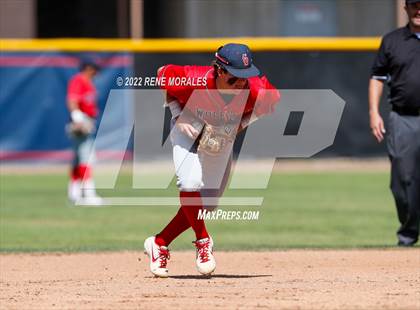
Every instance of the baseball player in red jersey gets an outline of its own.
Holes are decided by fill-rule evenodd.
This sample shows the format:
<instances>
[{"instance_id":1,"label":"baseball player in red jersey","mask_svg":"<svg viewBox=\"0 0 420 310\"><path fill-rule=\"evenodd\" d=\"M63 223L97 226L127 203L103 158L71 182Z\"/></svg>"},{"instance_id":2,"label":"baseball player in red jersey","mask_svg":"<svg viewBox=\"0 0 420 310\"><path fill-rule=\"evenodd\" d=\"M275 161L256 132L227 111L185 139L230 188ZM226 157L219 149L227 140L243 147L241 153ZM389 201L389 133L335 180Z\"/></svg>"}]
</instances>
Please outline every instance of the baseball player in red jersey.
<instances>
[{"instance_id":1,"label":"baseball player in red jersey","mask_svg":"<svg viewBox=\"0 0 420 310\"><path fill-rule=\"evenodd\" d=\"M188 66L166 65L158 69L158 78L165 81L161 87L166 90L166 105L170 108L172 115L172 128L170 136L173 147L173 158L177 179L177 185L180 191L180 208L175 216L161 232L144 240L145 253L150 257L150 270L157 277L168 277L169 244L184 231L191 227L195 233L196 261L197 270L204 275L209 275L217 268L213 252L213 240L207 231L204 220L199 218L199 213L203 208L214 209L226 186L231 167L232 149L236 134L263 115L272 113L280 98L280 94L269 82L265 76L259 77L260 71L253 65L251 52L246 45L231 43L218 48L212 66Z\"/></svg>"},{"instance_id":2,"label":"baseball player in red jersey","mask_svg":"<svg viewBox=\"0 0 420 310\"><path fill-rule=\"evenodd\" d=\"M93 145L93 139L92 135L95 130L95 119L98 113L96 101L96 89L92 80L97 73L99 68L94 62L84 62L79 73L72 77L68 85L67 100L67 106L70 113L71 121L67 126L67 131L72 141L74 154L70 176L71 177L68 188L68 197L71 202L76 203L76 202L97 205L102 203L102 199L97 195L92 177L91 167L89 165L89 158Z\"/></svg>"}]
</instances>

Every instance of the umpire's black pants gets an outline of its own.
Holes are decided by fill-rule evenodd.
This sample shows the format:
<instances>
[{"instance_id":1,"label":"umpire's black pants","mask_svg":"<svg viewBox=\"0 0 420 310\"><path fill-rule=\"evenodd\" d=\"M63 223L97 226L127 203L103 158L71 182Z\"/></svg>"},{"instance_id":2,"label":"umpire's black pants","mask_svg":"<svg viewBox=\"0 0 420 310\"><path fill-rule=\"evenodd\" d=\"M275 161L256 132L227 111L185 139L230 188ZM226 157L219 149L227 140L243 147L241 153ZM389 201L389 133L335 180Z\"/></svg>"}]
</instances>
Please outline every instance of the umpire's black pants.
<instances>
[{"instance_id":1,"label":"umpire's black pants","mask_svg":"<svg viewBox=\"0 0 420 310\"><path fill-rule=\"evenodd\" d=\"M391 189L395 200L398 213L398 217L401 225L397 232L397 234L400 244L408 245L417 242L419 234L420 216L420 116L411 116L398 114L397 112L391 111L390 113L387 143L389 156L391 163Z\"/></svg>"}]
</instances>

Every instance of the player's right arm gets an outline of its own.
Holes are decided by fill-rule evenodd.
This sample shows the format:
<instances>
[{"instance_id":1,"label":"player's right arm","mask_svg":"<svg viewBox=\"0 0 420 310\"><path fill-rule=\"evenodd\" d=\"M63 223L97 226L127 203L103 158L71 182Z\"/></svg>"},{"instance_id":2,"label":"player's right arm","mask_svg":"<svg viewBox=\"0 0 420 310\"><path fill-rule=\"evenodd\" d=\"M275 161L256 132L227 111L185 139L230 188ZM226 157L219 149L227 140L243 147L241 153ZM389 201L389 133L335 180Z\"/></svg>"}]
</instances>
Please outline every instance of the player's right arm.
<instances>
[{"instance_id":1,"label":"player's right arm","mask_svg":"<svg viewBox=\"0 0 420 310\"><path fill-rule=\"evenodd\" d=\"M173 86L169 85L168 79L171 77L184 77L185 75L184 66L167 65L159 68L157 72L158 78L165 77L166 79L166 83L162 88L166 90L166 101L165 106L169 107L173 119L178 119L182 112L183 112L183 119L176 121L176 125L180 132L186 135L192 139L198 138L199 132L191 123L190 119L193 119L193 114L190 115L188 111L183 111L183 110L185 103L188 99L191 93L190 89L182 86Z\"/></svg>"},{"instance_id":2,"label":"player's right arm","mask_svg":"<svg viewBox=\"0 0 420 310\"><path fill-rule=\"evenodd\" d=\"M88 116L80 110L79 105L80 100L82 96L82 86L79 80L75 78L73 78L69 83L68 87L67 96L67 107L70 113L70 115L72 122L76 123L80 123L85 122L88 118Z\"/></svg>"}]
</instances>

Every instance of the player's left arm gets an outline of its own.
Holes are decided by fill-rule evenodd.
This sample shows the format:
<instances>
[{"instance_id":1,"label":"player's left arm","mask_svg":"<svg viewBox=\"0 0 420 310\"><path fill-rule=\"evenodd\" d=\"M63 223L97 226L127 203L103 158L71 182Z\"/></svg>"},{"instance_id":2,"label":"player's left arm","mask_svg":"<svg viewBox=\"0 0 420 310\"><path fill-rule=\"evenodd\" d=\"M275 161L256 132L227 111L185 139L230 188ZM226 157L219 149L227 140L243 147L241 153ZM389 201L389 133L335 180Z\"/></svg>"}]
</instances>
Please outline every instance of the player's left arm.
<instances>
[{"instance_id":1,"label":"player's left arm","mask_svg":"<svg viewBox=\"0 0 420 310\"><path fill-rule=\"evenodd\" d=\"M238 133L263 116L268 115L274 113L275 109L277 105L280 101L281 96L279 91L271 84L265 76L259 78L254 78L257 79L253 82L256 84L252 90L251 96L254 96L255 103L253 112L245 113L242 117L241 121L238 128Z\"/></svg>"},{"instance_id":2,"label":"player's left arm","mask_svg":"<svg viewBox=\"0 0 420 310\"><path fill-rule=\"evenodd\" d=\"M258 120L259 116L258 118L254 113L245 113L242 118L238 127L237 133L239 133L249 126L251 124L257 120Z\"/></svg>"}]
</instances>

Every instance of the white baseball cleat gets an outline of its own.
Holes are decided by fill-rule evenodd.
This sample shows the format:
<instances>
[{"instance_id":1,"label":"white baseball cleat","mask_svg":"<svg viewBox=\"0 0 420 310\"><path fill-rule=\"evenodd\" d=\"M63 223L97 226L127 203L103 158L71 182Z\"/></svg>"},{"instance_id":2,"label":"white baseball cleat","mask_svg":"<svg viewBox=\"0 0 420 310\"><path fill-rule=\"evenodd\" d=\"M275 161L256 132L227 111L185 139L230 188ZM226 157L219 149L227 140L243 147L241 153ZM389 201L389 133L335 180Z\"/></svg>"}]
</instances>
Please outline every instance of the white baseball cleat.
<instances>
[{"instance_id":1,"label":"white baseball cleat","mask_svg":"<svg viewBox=\"0 0 420 310\"><path fill-rule=\"evenodd\" d=\"M83 195L80 200L76 202L81 205L96 206L100 206L105 204L104 199L97 195L95 188L95 183L90 179L85 181L84 181L82 185Z\"/></svg>"},{"instance_id":2,"label":"white baseball cleat","mask_svg":"<svg viewBox=\"0 0 420 310\"><path fill-rule=\"evenodd\" d=\"M213 252L213 241L211 237L195 241L194 243L196 247L196 265L197 269L201 274L206 275L210 275L215 270L216 266L216 262L212 252Z\"/></svg>"},{"instance_id":3,"label":"white baseball cleat","mask_svg":"<svg viewBox=\"0 0 420 310\"><path fill-rule=\"evenodd\" d=\"M75 203L79 200L82 196L81 182L77 180L70 180L69 184L68 185L68 198L70 202Z\"/></svg>"},{"instance_id":4,"label":"white baseball cleat","mask_svg":"<svg viewBox=\"0 0 420 310\"><path fill-rule=\"evenodd\" d=\"M168 248L164 246L160 246L155 243L155 235L146 239L144 243L144 252L149 256L150 262L150 270L156 277L160 277L164 278L168 277L167 261L170 259L170 254Z\"/></svg>"},{"instance_id":5,"label":"white baseball cleat","mask_svg":"<svg viewBox=\"0 0 420 310\"><path fill-rule=\"evenodd\" d=\"M77 205L94 206L101 206L105 204L105 203L104 199L99 196L95 195L96 196L91 195L93 196L84 197L80 198L76 203Z\"/></svg>"}]
</instances>

